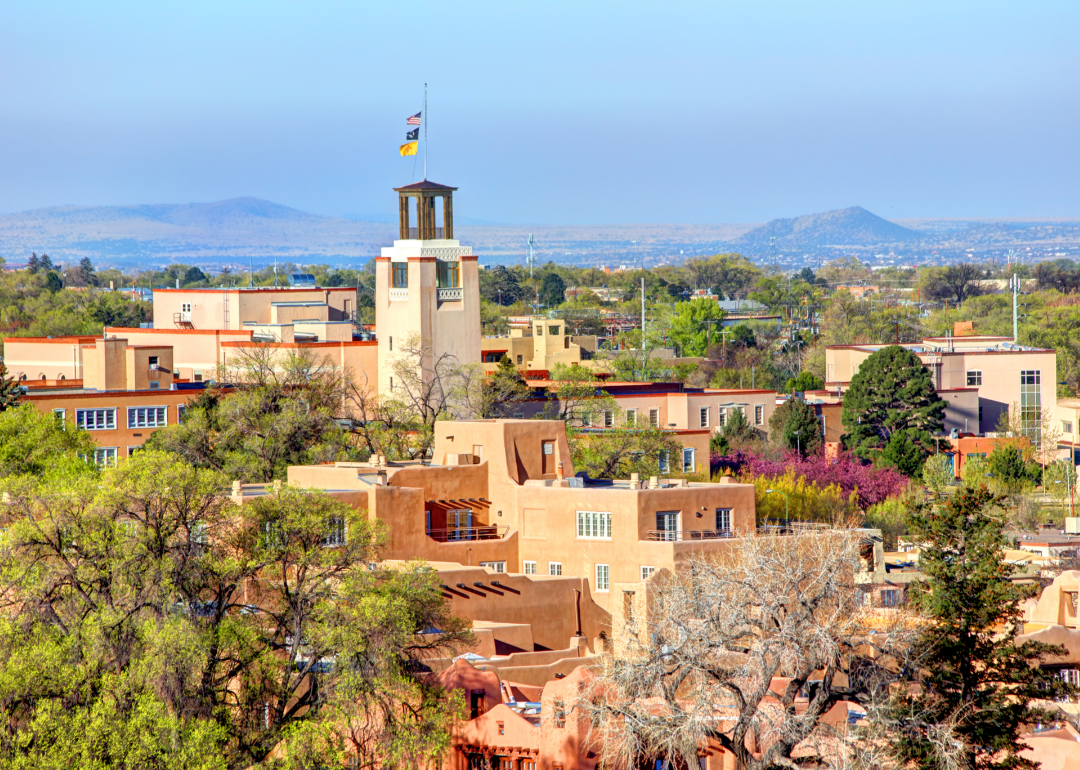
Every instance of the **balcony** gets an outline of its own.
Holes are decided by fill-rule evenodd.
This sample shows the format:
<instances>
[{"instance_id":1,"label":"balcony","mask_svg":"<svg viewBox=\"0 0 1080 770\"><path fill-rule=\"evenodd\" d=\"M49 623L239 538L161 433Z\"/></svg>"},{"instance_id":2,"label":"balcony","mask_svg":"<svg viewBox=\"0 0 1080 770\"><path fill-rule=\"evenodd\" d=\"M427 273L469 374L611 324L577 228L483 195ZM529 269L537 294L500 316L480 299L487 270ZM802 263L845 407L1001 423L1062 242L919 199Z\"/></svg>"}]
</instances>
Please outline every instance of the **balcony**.
<instances>
[{"instance_id":1,"label":"balcony","mask_svg":"<svg viewBox=\"0 0 1080 770\"><path fill-rule=\"evenodd\" d=\"M437 288L437 299L440 301L461 301L463 298L463 289L460 287L454 287L450 288Z\"/></svg>"},{"instance_id":2,"label":"balcony","mask_svg":"<svg viewBox=\"0 0 1080 770\"><path fill-rule=\"evenodd\" d=\"M671 542L724 539L734 537L733 530L689 530L685 531L673 530L651 530L647 532L646 540L651 541Z\"/></svg>"},{"instance_id":3,"label":"balcony","mask_svg":"<svg viewBox=\"0 0 1080 770\"><path fill-rule=\"evenodd\" d=\"M407 301L409 297L408 292L408 288L390 288L389 293L389 301Z\"/></svg>"},{"instance_id":4,"label":"balcony","mask_svg":"<svg viewBox=\"0 0 1080 770\"><path fill-rule=\"evenodd\" d=\"M486 540L496 540L506 537L509 530L509 526L482 525L477 527L462 527L442 529L428 529L426 535L439 543Z\"/></svg>"}]
</instances>

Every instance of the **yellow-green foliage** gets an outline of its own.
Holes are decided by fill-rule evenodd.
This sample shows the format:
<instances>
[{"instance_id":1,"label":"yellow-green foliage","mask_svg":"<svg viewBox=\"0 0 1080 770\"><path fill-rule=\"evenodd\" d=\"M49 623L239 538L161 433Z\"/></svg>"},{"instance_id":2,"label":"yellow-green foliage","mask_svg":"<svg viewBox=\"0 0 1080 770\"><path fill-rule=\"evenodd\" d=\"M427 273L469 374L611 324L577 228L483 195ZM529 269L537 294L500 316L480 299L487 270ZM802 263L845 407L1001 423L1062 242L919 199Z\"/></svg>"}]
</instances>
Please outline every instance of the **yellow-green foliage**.
<instances>
[{"instance_id":1,"label":"yellow-green foliage","mask_svg":"<svg viewBox=\"0 0 1080 770\"><path fill-rule=\"evenodd\" d=\"M804 475L796 477L794 469L789 469L783 476L767 477L759 476L753 479L756 493L757 520L785 518L785 498L781 493L787 494L790 507L790 519L794 521L834 522L857 509L857 490L845 498L840 486L833 484L821 489L815 482L808 482ZM777 490L772 494L766 494L767 489Z\"/></svg>"}]
</instances>

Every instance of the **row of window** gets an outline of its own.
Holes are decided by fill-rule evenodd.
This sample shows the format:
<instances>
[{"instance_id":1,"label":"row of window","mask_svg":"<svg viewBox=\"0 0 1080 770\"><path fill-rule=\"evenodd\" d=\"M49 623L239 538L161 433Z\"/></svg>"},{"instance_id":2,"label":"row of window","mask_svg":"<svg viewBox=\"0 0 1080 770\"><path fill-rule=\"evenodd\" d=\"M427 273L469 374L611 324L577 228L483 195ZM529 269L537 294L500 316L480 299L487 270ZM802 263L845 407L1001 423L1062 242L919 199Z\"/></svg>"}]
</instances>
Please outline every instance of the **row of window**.
<instances>
[{"instance_id":1,"label":"row of window","mask_svg":"<svg viewBox=\"0 0 1080 770\"><path fill-rule=\"evenodd\" d=\"M586 511L577 511L577 539L595 539L610 540L612 536L612 514L608 512ZM664 534L664 540L676 540L679 536L681 511L661 511L656 513L656 530ZM730 532L732 523L732 508L716 508L715 513L715 531L720 532Z\"/></svg>"},{"instance_id":2,"label":"row of window","mask_svg":"<svg viewBox=\"0 0 1080 770\"><path fill-rule=\"evenodd\" d=\"M699 408L699 427L704 428L711 427L711 407L707 406ZM764 424L764 405L755 405L753 424L759 426ZM727 407L717 406L717 426L724 426L729 412ZM737 411L744 412L744 407L730 407L732 412Z\"/></svg>"},{"instance_id":3,"label":"row of window","mask_svg":"<svg viewBox=\"0 0 1080 770\"><path fill-rule=\"evenodd\" d=\"M436 272L437 288L457 288L461 287L460 278L460 262L446 262L440 261L437 266ZM391 263L391 288L408 288L408 264L400 262Z\"/></svg>"},{"instance_id":4,"label":"row of window","mask_svg":"<svg viewBox=\"0 0 1080 770\"><path fill-rule=\"evenodd\" d=\"M610 590L610 564L594 564L595 587L597 591L605 592ZM563 576L563 566L561 562L548 561L547 566L549 576ZM523 573L527 575L537 575L537 561L523 561ZM655 571L655 567L650 565L641 565L640 570L640 579L643 581L649 578ZM481 562L480 566L494 567L496 572L505 572L505 562ZM495 567L497 563L501 568Z\"/></svg>"},{"instance_id":5,"label":"row of window","mask_svg":"<svg viewBox=\"0 0 1080 770\"><path fill-rule=\"evenodd\" d=\"M117 408L100 408L96 409L76 409L75 422L78 429L91 430L115 430L117 426ZM151 406L149 407L127 407L127 427L131 429L164 427L168 425L167 406ZM181 422L185 416L186 406L177 405L177 421ZM54 415L60 420L66 420L67 409L54 409Z\"/></svg>"}]
</instances>

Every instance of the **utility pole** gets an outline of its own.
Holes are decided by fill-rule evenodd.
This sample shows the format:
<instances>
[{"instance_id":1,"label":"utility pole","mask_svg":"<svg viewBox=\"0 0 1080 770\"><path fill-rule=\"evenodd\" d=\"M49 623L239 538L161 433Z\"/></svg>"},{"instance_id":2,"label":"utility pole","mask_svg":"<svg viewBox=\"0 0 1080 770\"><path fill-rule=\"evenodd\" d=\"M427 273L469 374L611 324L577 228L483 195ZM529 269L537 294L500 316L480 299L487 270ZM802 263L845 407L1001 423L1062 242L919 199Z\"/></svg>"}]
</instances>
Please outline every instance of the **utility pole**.
<instances>
[{"instance_id":1,"label":"utility pole","mask_svg":"<svg viewBox=\"0 0 1080 770\"><path fill-rule=\"evenodd\" d=\"M1014 344L1018 344L1018 298L1020 283L1015 272L1010 280L1009 284L1012 294L1013 333L1013 338Z\"/></svg>"},{"instance_id":2,"label":"utility pole","mask_svg":"<svg viewBox=\"0 0 1080 770\"><path fill-rule=\"evenodd\" d=\"M646 320L645 297L645 280L642 276L641 283L641 343L643 359L643 376L647 368L647 351L645 342L646 338Z\"/></svg>"}]
</instances>

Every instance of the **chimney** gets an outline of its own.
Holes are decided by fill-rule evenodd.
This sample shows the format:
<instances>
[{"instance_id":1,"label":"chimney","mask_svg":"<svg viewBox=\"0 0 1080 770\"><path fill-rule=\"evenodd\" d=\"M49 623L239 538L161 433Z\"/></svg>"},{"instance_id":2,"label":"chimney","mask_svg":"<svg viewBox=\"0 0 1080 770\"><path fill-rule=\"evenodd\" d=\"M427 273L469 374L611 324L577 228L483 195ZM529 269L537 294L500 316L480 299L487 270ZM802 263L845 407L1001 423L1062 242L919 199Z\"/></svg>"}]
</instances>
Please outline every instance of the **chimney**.
<instances>
[{"instance_id":1,"label":"chimney","mask_svg":"<svg viewBox=\"0 0 1080 770\"><path fill-rule=\"evenodd\" d=\"M557 479L562 480L564 477L563 464L562 460L557 463Z\"/></svg>"},{"instance_id":2,"label":"chimney","mask_svg":"<svg viewBox=\"0 0 1080 770\"><path fill-rule=\"evenodd\" d=\"M382 486L387 486L388 480L388 473L384 470L380 470L376 475L377 485Z\"/></svg>"},{"instance_id":3,"label":"chimney","mask_svg":"<svg viewBox=\"0 0 1080 770\"><path fill-rule=\"evenodd\" d=\"M640 489L640 474L636 472L632 472L630 475L630 489Z\"/></svg>"},{"instance_id":4,"label":"chimney","mask_svg":"<svg viewBox=\"0 0 1080 770\"><path fill-rule=\"evenodd\" d=\"M109 285L110 291L115 290L115 282L114 280L110 280Z\"/></svg>"},{"instance_id":5,"label":"chimney","mask_svg":"<svg viewBox=\"0 0 1080 770\"><path fill-rule=\"evenodd\" d=\"M649 480L648 487L650 489L655 489L659 488L659 476L651 476Z\"/></svg>"},{"instance_id":6,"label":"chimney","mask_svg":"<svg viewBox=\"0 0 1080 770\"><path fill-rule=\"evenodd\" d=\"M240 480L234 480L232 483L232 494L234 497L238 497L242 496L242 485Z\"/></svg>"},{"instance_id":7,"label":"chimney","mask_svg":"<svg viewBox=\"0 0 1080 770\"><path fill-rule=\"evenodd\" d=\"M176 280L175 286L176 284L176 289L180 289L180 280L178 277Z\"/></svg>"}]
</instances>

